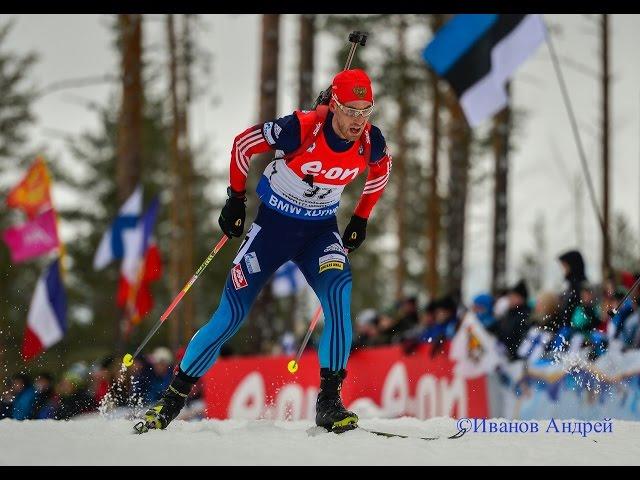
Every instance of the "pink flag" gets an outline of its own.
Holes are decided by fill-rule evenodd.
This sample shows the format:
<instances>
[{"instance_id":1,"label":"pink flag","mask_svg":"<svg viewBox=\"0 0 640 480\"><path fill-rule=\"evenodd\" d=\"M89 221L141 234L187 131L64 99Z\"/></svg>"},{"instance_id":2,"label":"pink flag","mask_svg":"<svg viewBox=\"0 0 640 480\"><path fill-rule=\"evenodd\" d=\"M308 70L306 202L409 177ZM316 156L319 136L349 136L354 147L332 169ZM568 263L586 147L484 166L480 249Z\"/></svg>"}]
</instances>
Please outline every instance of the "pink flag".
<instances>
[{"instance_id":1,"label":"pink flag","mask_svg":"<svg viewBox=\"0 0 640 480\"><path fill-rule=\"evenodd\" d=\"M10 249L11 257L12 262L16 263L25 261L29 259L46 253L59 246L59 242L57 234L56 221L55 213L54 209L50 209L36 217L31 221L23 225L16 227L10 227L3 232L3 239Z\"/></svg>"}]
</instances>

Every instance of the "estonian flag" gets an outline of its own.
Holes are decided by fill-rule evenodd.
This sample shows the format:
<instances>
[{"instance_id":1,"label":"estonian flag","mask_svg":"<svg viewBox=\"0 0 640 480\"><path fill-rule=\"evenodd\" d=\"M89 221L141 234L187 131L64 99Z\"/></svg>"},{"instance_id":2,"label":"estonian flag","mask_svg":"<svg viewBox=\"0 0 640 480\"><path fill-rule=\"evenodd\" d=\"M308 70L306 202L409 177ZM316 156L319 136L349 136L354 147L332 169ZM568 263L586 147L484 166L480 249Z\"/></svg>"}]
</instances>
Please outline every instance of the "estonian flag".
<instances>
[{"instance_id":1,"label":"estonian flag","mask_svg":"<svg viewBox=\"0 0 640 480\"><path fill-rule=\"evenodd\" d=\"M22 355L25 360L33 358L62 339L67 330L66 317L67 300L59 269L59 259L55 259L49 266L42 275L37 283L28 314L27 323L22 348Z\"/></svg>"},{"instance_id":2,"label":"estonian flag","mask_svg":"<svg viewBox=\"0 0 640 480\"><path fill-rule=\"evenodd\" d=\"M508 14L459 14L442 27L425 49L423 53L424 58L439 76L445 78L456 93L469 124L474 127L507 105L508 99L505 85L515 71L537 48L545 39L546 31L543 19L537 14L524 15Z\"/></svg>"}]
</instances>

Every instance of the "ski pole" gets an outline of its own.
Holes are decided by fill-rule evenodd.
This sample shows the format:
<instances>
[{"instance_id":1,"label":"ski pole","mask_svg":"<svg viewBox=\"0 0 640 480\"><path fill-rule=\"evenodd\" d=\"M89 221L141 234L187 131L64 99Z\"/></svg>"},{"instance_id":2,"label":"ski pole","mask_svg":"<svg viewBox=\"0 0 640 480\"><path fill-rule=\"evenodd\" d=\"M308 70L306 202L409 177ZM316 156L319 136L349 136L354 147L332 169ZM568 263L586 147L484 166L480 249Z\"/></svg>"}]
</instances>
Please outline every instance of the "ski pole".
<instances>
[{"instance_id":1,"label":"ski pole","mask_svg":"<svg viewBox=\"0 0 640 480\"><path fill-rule=\"evenodd\" d=\"M303 352L317 323L322 312L322 308L319 304L315 311L310 324L303 341L297 353L296 358L288 363L288 369L291 374L295 373L298 369L298 363Z\"/></svg>"},{"instance_id":2,"label":"ski pole","mask_svg":"<svg viewBox=\"0 0 640 480\"><path fill-rule=\"evenodd\" d=\"M230 237L224 235L200 266L196 272L186 284L182 290L176 296L149 333L137 349L133 355L127 353L123 358L122 363L127 368L133 365L133 361L138 355L143 348L160 327L196 280L218 252L225 244Z\"/></svg>"},{"instance_id":3,"label":"ski pole","mask_svg":"<svg viewBox=\"0 0 640 480\"><path fill-rule=\"evenodd\" d=\"M610 317L612 318L619 313L619 311L622 306L627 299L633 291L637 288L640 283L640 276L634 283L625 296L620 302L616 308L615 309L611 309L607 312Z\"/></svg>"},{"instance_id":4,"label":"ski pole","mask_svg":"<svg viewBox=\"0 0 640 480\"><path fill-rule=\"evenodd\" d=\"M295 359L289 362L287 367L289 372L293 374L297 372L299 366L298 364L302 354L319 319L322 312L322 306L319 304L314 313L308 329L301 345L299 348ZM346 248L344 253L348 254L348 250Z\"/></svg>"}]
</instances>

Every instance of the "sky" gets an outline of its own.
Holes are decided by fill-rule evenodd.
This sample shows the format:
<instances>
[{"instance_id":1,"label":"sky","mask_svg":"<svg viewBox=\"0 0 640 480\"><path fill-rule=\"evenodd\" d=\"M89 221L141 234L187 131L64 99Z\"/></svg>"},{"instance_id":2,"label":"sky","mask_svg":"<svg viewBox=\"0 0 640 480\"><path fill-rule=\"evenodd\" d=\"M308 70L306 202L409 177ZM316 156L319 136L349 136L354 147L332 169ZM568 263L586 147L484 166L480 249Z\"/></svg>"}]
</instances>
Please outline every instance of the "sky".
<instances>
[{"instance_id":1,"label":"sky","mask_svg":"<svg viewBox=\"0 0 640 480\"><path fill-rule=\"evenodd\" d=\"M579 247L586 258L588 278L597 282L600 278L601 237L586 188L578 154L547 46L543 44L517 73L512 83L513 105L528 114L520 126L515 141L517 148L512 154L509 182L509 222L508 281L515 284L523 253L535 250L534 224L538 218L544 218L545 250L545 287L559 287L562 279L560 267L555 260L560 252ZM199 168L227 169L232 139L257 119L260 48L260 15L202 15L203 23L197 34L199 42L214 56L203 96L191 110L192 139L197 143L205 139L210 142L208 163ZM63 79L118 74L118 62L107 15L31 15L0 15L0 23L12 18L17 22L7 41L7 49L19 52L35 51L41 56L33 70L32 83L42 88ZM611 213L625 213L636 236L640 226L640 56L636 54L640 39L640 15L611 15ZM598 200L601 194L600 147L598 136L600 117L600 82L596 75L600 68L599 41L594 16L576 15L544 15L546 22L561 27L562 35L554 37L575 112ZM60 91L43 96L34 105L38 123L31 131L32 143L46 146L47 155L58 156L71 168L77 168L59 135L63 132L73 134L98 127L98 117L81 102L93 101L103 105L112 98L114 85L103 84ZM469 199L466 238L464 295L468 298L489 286L491 258L492 181L472 188ZM280 96L278 110L283 116L296 108L297 15L282 15L281 23ZM324 33L317 38L315 89L323 88L334 74L333 53L337 44ZM164 47L163 16L151 14L145 23L144 42L153 55L161 55ZM488 155L476 160L481 170L491 171L492 157ZM576 203L573 185L577 178L582 185L582 199ZM583 65L595 73L587 74L577 69L574 64ZM577 226L582 223L583 237L578 239ZM576 216L576 204L581 207L582 215Z\"/></svg>"}]
</instances>

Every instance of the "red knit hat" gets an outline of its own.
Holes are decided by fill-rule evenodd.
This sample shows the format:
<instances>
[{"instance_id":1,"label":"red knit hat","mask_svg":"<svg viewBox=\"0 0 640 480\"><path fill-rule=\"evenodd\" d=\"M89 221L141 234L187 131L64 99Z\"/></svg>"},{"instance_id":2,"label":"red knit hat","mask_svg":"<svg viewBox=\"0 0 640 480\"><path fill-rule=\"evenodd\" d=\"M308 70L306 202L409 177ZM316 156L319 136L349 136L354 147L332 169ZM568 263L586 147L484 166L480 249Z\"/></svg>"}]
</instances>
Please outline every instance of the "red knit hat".
<instances>
[{"instance_id":1,"label":"red knit hat","mask_svg":"<svg viewBox=\"0 0 640 480\"><path fill-rule=\"evenodd\" d=\"M339 102L343 104L349 102L363 100L373 103L373 94L371 85L371 81L365 72L360 69L354 69L352 70L346 70L339 73L335 76L332 82L332 94L336 96Z\"/></svg>"}]
</instances>

